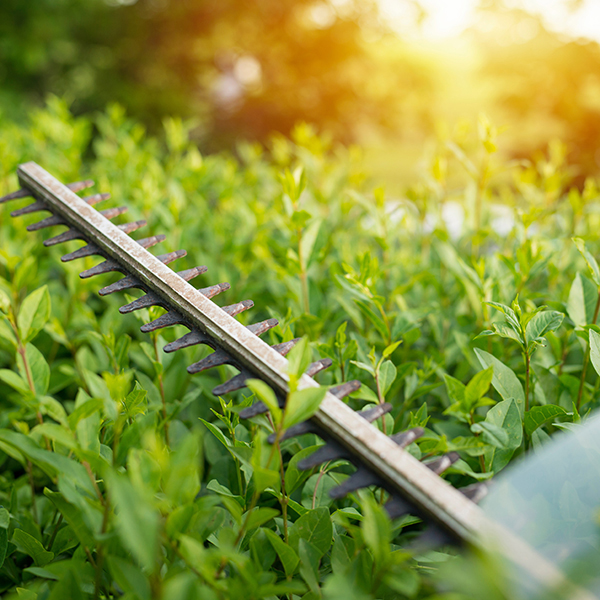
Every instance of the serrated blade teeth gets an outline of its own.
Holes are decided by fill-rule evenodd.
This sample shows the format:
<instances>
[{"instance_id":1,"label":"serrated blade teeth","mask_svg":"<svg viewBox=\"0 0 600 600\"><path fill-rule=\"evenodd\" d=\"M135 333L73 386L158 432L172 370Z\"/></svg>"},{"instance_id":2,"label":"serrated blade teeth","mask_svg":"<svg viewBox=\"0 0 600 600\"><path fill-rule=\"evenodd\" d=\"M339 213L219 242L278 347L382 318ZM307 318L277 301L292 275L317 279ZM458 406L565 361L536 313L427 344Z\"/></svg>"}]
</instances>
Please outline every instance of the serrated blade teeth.
<instances>
[{"instance_id":1,"label":"serrated blade teeth","mask_svg":"<svg viewBox=\"0 0 600 600\"><path fill-rule=\"evenodd\" d=\"M208 270L206 266L197 266L192 268L177 272L176 274L180 277L186 281L190 281L199 275L204 273Z\"/></svg>"},{"instance_id":2,"label":"serrated blade teeth","mask_svg":"<svg viewBox=\"0 0 600 600\"><path fill-rule=\"evenodd\" d=\"M156 258L165 264L168 264L174 261L187 255L187 250L179 250L172 252L156 256ZM153 236L153 238L159 238L164 239L165 236ZM158 241L163 241L159 240L153 243L158 243ZM148 240L153 239L151 238L147 238ZM139 242L143 240L138 240Z\"/></svg>"},{"instance_id":3,"label":"serrated blade teeth","mask_svg":"<svg viewBox=\"0 0 600 600\"><path fill-rule=\"evenodd\" d=\"M400 433L392 435L391 438L394 442L403 448L407 447L424 434L424 429L420 427L416 427Z\"/></svg>"},{"instance_id":4,"label":"serrated blade teeth","mask_svg":"<svg viewBox=\"0 0 600 600\"><path fill-rule=\"evenodd\" d=\"M134 277L129 275L122 279L99 290L99 295L103 296L117 292L122 291L133 288L138 288L145 289L141 281Z\"/></svg>"},{"instance_id":5,"label":"serrated blade teeth","mask_svg":"<svg viewBox=\"0 0 600 600\"><path fill-rule=\"evenodd\" d=\"M127 234L129 234L143 227L147 224L147 220L139 220L133 222L122 224L117 226L120 230Z\"/></svg>"},{"instance_id":6,"label":"serrated blade teeth","mask_svg":"<svg viewBox=\"0 0 600 600\"><path fill-rule=\"evenodd\" d=\"M89 205L94 205L105 200L110 199L111 195L110 193L99 193L88 196L84 197L81 199Z\"/></svg>"},{"instance_id":7,"label":"serrated blade teeth","mask_svg":"<svg viewBox=\"0 0 600 600\"><path fill-rule=\"evenodd\" d=\"M455 452L451 452L447 454L424 464L431 470L435 473L439 475L442 473L455 463L461 457Z\"/></svg>"},{"instance_id":8,"label":"serrated blade teeth","mask_svg":"<svg viewBox=\"0 0 600 600\"><path fill-rule=\"evenodd\" d=\"M294 338L292 340L271 346L271 348L275 350L282 355L286 356L301 339L302 338Z\"/></svg>"},{"instance_id":9,"label":"serrated blade teeth","mask_svg":"<svg viewBox=\"0 0 600 600\"><path fill-rule=\"evenodd\" d=\"M8 194L0 198L0 204L16 199L27 197L32 195L32 191L26 188L21 189L16 191ZM74 182L66 185L71 191L76 192L80 191L83 189L93 186L94 182L91 180L84 180L86 181Z\"/></svg>"},{"instance_id":10,"label":"serrated blade teeth","mask_svg":"<svg viewBox=\"0 0 600 600\"><path fill-rule=\"evenodd\" d=\"M307 376L312 377L321 371L329 368L332 364L332 360L328 358L323 358L325 359L320 359L310 364L305 373Z\"/></svg>"},{"instance_id":11,"label":"serrated blade teeth","mask_svg":"<svg viewBox=\"0 0 600 600\"><path fill-rule=\"evenodd\" d=\"M11 217L19 217L24 215L42 211L52 212L49 206L45 203L41 201L36 201L36 202L17 210L10 212Z\"/></svg>"},{"instance_id":12,"label":"serrated blade teeth","mask_svg":"<svg viewBox=\"0 0 600 600\"><path fill-rule=\"evenodd\" d=\"M26 227L26 230L30 232L40 230L49 227L59 225L66 225L66 223L61 216L53 215L42 220L36 223L30 225Z\"/></svg>"},{"instance_id":13,"label":"serrated blade teeth","mask_svg":"<svg viewBox=\"0 0 600 600\"><path fill-rule=\"evenodd\" d=\"M112 208L100 211L99 210L99 214L103 216L109 220L114 218L128 211L128 207L124 206Z\"/></svg>"},{"instance_id":14,"label":"serrated blade teeth","mask_svg":"<svg viewBox=\"0 0 600 600\"><path fill-rule=\"evenodd\" d=\"M143 325L140 329L143 333L147 333L166 327L179 324L184 324L185 322L184 318L180 314L175 311L169 311L153 321L149 323Z\"/></svg>"},{"instance_id":15,"label":"serrated blade teeth","mask_svg":"<svg viewBox=\"0 0 600 600\"><path fill-rule=\"evenodd\" d=\"M462 493L466 497L472 501L477 504L488 494L489 488L487 484L482 482L478 482L457 490Z\"/></svg>"},{"instance_id":16,"label":"serrated blade teeth","mask_svg":"<svg viewBox=\"0 0 600 600\"><path fill-rule=\"evenodd\" d=\"M188 373L193 374L215 367L227 364L232 364L233 362L232 358L227 353L222 350L217 350L205 358L191 365L187 369Z\"/></svg>"},{"instance_id":17,"label":"serrated blade teeth","mask_svg":"<svg viewBox=\"0 0 600 600\"><path fill-rule=\"evenodd\" d=\"M119 308L119 312L122 314L126 314L140 309L163 305L164 301L157 295L151 292L150 292L143 296L130 303Z\"/></svg>"},{"instance_id":18,"label":"serrated blade teeth","mask_svg":"<svg viewBox=\"0 0 600 600\"><path fill-rule=\"evenodd\" d=\"M245 419L249 419L268 412L268 407L261 401L259 401L250 406L244 409L240 413L240 418ZM284 402L280 397L279 400L279 404L281 408L283 406Z\"/></svg>"},{"instance_id":19,"label":"serrated blade teeth","mask_svg":"<svg viewBox=\"0 0 600 600\"><path fill-rule=\"evenodd\" d=\"M334 460L350 458L348 452L341 446L335 442L331 441L318 449L306 458L298 462L297 466L299 470L309 470L326 462Z\"/></svg>"},{"instance_id":20,"label":"serrated blade teeth","mask_svg":"<svg viewBox=\"0 0 600 600\"><path fill-rule=\"evenodd\" d=\"M22 198L27 197L32 195L31 191L25 188L16 191L8 194L0 198L0 204L13 200Z\"/></svg>"},{"instance_id":21,"label":"serrated blade teeth","mask_svg":"<svg viewBox=\"0 0 600 600\"><path fill-rule=\"evenodd\" d=\"M282 441L310 433L316 434L320 434L321 432L320 428L310 420L307 420L291 427L286 430L280 439ZM276 438L276 434L274 433L269 435L267 439L269 443L273 444Z\"/></svg>"},{"instance_id":22,"label":"serrated blade teeth","mask_svg":"<svg viewBox=\"0 0 600 600\"><path fill-rule=\"evenodd\" d=\"M264 333L269 330L278 325L278 319L272 318L267 320L252 324L247 326L248 330L258 336L262 335Z\"/></svg>"},{"instance_id":23,"label":"serrated blade teeth","mask_svg":"<svg viewBox=\"0 0 600 600\"><path fill-rule=\"evenodd\" d=\"M358 390L361 386L361 382L357 380L352 380L333 387L329 389L330 394L331 393L339 399L341 399Z\"/></svg>"},{"instance_id":24,"label":"serrated blade teeth","mask_svg":"<svg viewBox=\"0 0 600 600\"><path fill-rule=\"evenodd\" d=\"M88 244L72 252L62 256L61 259L62 262L68 262L73 260L90 256L94 255L98 255L103 256L102 252L96 245L92 244Z\"/></svg>"},{"instance_id":25,"label":"serrated blade teeth","mask_svg":"<svg viewBox=\"0 0 600 600\"><path fill-rule=\"evenodd\" d=\"M217 396L221 396L246 387L246 383L248 379L252 378L252 375L246 371L242 371L237 375L232 378L226 382L216 387L212 391L213 395Z\"/></svg>"},{"instance_id":26,"label":"serrated blade teeth","mask_svg":"<svg viewBox=\"0 0 600 600\"><path fill-rule=\"evenodd\" d=\"M48 239L43 242L44 246L48 247L56 245L62 243L74 240L80 240L85 239L79 231L75 229L70 229L58 235Z\"/></svg>"},{"instance_id":27,"label":"serrated blade teeth","mask_svg":"<svg viewBox=\"0 0 600 600\"><path fill-rule=\"evenodd\" d=\"M245 300L235 304L222 307L222 310L228 314L233 317L253 307L255 303L251 300Z\"/></svg>"},{"instance_id":28,"label":"serrated blade teeth","mask_svg":"<svg viewBox=\"0 0 600 600\"><path fill-rule=\"evenodd\" d=\"M392 495L392 496L387 502L384 507L387 512L391 520L398 518L407 514L416 514L417 511L414 509L413 505L401 497L396 495Z\"/></svg>"},{"instance_id":29,"label":"serrated blade teeth","mask_svg":"<svg viewBox=\"0 0 600 600\"><path fill-rule=\"evenodd\" d=\"M166 239L166 235L160 234L162 235L157 235L139 239L135 241L141 246L146 249L152 247L157 244L160 243ZM172 262L173 258L167 262ZM170 256L171 252L169 255L161 255L164 256ZM162 257L156 257L160 259Z\"/></svg>"},{"instance_id":30,"label":"serrated blade teeth","mask_svg":"<svg viewBox=\"0 0 600 600\"><path fill-rule=\"evenodd\" d=\"M374 473L365 467L360 465L355 473L354 473L340 485L330 490L330 497L334 499L339 499L350 493L360 489L374 485L381 486L382 484L381 479Z\"/></svg>"},{"instance_id":31,"label":"serrated blade teeth","mask_svg":"<svg viewBox=\"0 0 600 600\"><path fill-rule=\"evenodd\" d=\"M230 289L230 283L220 283L215 285L204 288L197 290L209 299L217 295L222 292Z\"/></svg>"},{"instance_id":32,"label":"serrated blade teeth","mask_svg":"<svg viewBox=\"0 0 600 600\"><path fill-rule=\"evenodd\" d=\"M207 343L210 339L198 329L194 329L177 340L176 340L165 345L163 351L168 353L176 351L183 348L199 344Z\"/></svg>"},{"instance_id":33,"label":"serrated blade teeth","mask_svg":"<svg viewBox=\"0 0 600 600\"><path fill-rule=\"evenodd\" d=\"M80 273L80 278L85 279L94 276L111 272L118 271L122 269L120 265L115 261L111 260L107 260L95 266Z\"/></svg>"}]
</instances>

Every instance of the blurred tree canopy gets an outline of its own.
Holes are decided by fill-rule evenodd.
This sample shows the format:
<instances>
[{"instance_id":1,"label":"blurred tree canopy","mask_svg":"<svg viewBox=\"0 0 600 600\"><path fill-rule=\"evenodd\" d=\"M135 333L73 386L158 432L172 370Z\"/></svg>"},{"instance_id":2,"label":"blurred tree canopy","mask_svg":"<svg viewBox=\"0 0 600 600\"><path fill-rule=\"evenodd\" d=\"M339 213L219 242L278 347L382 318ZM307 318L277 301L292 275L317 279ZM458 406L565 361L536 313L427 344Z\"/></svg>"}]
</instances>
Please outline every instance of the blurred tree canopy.
<instances>
[{"instance_id":1,"label":"blurred tree canopy","mask_svg":"<svg viewBox=\"0 0 600 600\"><path fill-rule=\"evenodd\" d=\"M263 138L274 131L287 133L302 119L332 131L341 141L351 141L360 126L398 128L407 105L413 105L409 113L427 123L426 97L431 86L425 67L404 48L379 15L374 1L257 0L250 2L238 0L37 0L33 2L5 0L0 5L0 75L2 104L17 112L24 97L39 102L48 92L71 98L76 114L102 108L109 102L119 101L132 114L153 127L168 113L198 120L197 133L212 148L227 145L235 138Z\"/></svg>"}]
</instances>

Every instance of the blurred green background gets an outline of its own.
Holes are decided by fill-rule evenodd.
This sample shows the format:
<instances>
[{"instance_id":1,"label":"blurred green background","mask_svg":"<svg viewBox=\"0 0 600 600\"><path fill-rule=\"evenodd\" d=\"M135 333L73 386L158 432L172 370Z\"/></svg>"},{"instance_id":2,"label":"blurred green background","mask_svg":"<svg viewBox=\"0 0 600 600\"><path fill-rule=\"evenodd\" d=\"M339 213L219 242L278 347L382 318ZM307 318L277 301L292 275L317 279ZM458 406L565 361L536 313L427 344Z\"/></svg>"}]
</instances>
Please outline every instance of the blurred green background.
<instances>
[{"instance_id":1,"label":"blurred green background","mask_svg":"<svg viewBox=\"0 0 600 600\"><path fill-rule=\"evenodd\" d=\"M298 122L308 122L337 141L361 145L369 171L392 190L400 190L415 178L430 141L454 134L483 112L497 125L506 127L503 149L508 158L531 158L556 138L565 141L576 184L597 171L600 159L597 141L600 133L600 8L596 0L257 0L32 0L3 0L0 4L0 118L20 121L32 106L42 104L50 93L66 99L76 115L97 111L116 101L152 131L158 131L165 116L177 116L191 120L193 138L204 153L233 148L241 139L266 141L275 131L287 136Z\"/></svg>"}]
</instances>

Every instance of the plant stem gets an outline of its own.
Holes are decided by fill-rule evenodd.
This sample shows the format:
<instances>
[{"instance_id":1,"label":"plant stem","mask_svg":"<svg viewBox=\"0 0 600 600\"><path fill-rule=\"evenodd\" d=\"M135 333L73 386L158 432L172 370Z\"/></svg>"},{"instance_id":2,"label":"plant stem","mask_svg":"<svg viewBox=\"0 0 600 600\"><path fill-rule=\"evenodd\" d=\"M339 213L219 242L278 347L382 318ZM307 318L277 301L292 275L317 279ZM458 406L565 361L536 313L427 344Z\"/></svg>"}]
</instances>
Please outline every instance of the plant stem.
<instances>
[{"instance_id":1,"label":"plant stem","mask_svg":"<svg viewBox=\"0 0 600 600\"><path fill-rule=\"evenodd\" d=\"M530 357L528 352L526 351L524 356L525 360L526 373L525 384L525 412L529 411L529 398L530 376Z\"/></svg>"},{"instance_id":2,"label":"plant stem","mask_svg":"<svg viewBox=\"0 0 600 600\"><path fill-rule=\"evenodd\" d=\"M379 369L376 369L375 376L376 386L378 398L380 404L385 404L385 399L383 396L381 389L379 375ZM387 435L385 419L385 415L381 416L382 424L382 429L383 433Z\"/></svg>"},{"instance_id":3,"label":"plant stem","mask_svg":"<svg viewBox=\"0 0 600 600\"><path fill-rule=\"evenodd\" d=\"M591 352L589 341L588 342L582 367L582 372L578 392L577 400L576 405L578 413L579 412L583 395L587 370L589 364L590 356L590 350ZM597 320L600 309L600 289L599 292L592 321L592 324L595 325Z\"/></svg>"}]
</instances>

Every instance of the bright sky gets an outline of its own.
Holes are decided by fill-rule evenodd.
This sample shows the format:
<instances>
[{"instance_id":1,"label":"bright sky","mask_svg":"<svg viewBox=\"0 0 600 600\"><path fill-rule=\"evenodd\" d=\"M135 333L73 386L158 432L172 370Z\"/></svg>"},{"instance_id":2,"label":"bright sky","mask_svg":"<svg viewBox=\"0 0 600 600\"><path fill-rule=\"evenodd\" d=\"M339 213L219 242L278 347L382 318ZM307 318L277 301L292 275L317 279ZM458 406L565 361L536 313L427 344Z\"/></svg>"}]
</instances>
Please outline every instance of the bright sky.
<instances>
[{"instance_id":1,"label":"bright sky","mask_svg":"<svg viewBox=\"0 0 600 600\"><path fill-rule=\"evenodd\" d=\"M581 8L574 12L569 10L565 0L512 0L511 5L521 6L542 15L548 28L576 37L586 37L600 41L600 0L583 0ZM428 9L429 17L423 27L423 36L433 40L438 40L458 35L473 22L478 0L421 0L422 4ZM411 12L410 4L401 0L380 0L384 12L388 14L392 20L397 22L402 30L402 23Z\"/></svg>"}]
</instances>

